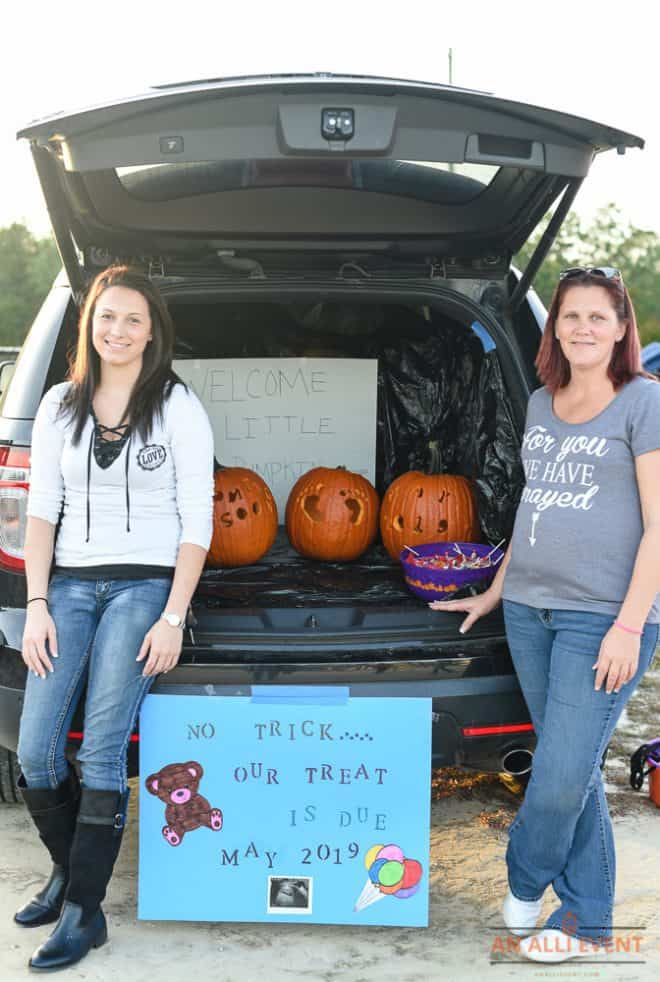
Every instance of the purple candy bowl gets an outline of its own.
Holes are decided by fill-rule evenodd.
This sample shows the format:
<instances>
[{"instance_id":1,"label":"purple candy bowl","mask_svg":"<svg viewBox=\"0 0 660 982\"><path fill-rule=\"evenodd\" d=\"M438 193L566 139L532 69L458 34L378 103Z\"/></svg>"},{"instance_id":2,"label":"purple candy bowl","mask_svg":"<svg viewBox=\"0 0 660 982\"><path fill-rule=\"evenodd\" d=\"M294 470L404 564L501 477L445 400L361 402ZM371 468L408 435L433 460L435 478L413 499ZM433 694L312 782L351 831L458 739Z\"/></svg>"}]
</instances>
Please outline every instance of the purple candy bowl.
<instances>
[{"instance_id":1,"label":"purple candy bowl","mask_svg":"<svg viewBox=\"0 0 660 982\"><path fill-rule=\"evenodd\" d=\"M502 549L495 549L491 556L491 566L480 569L442 569L415 565L409 561L417 558L409 550L404 548L400 555L405 581L411 591L422 599L427 601L449 599L453 594L467 586L483 581L490 581L494 576L504 555ZM434 556L447 554L458 557L458 553L454 548L455 542L437 542L414 547L420 558L428 558ZM493 549L491 545L458 541L457 545L467 555L476 552L479 557L484 557Z\"/></svg>"}]
</instances>

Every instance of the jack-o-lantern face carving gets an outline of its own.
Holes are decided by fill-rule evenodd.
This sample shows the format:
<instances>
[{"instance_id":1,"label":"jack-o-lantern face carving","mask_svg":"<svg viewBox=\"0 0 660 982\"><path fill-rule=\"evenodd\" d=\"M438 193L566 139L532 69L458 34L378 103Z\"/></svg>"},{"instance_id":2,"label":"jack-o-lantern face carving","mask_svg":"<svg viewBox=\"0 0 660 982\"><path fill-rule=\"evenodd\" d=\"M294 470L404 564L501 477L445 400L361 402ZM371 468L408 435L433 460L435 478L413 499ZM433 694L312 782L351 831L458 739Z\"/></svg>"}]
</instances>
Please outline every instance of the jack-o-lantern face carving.
<instances>
[{"instance_id":1,"label":"jack-o-lantern face carving","mask_svg":"<svg viewBox=\"0 0 660 982\"><path fill-rule=\"evenodd\" d=\"M239 566L257 562L271 547L277 534L277 506L268 486L259 475L247 468L229 467L216 470L214 482L214 531L208 557L209 566Z\"/></svg>"},{"instance_id":2,"label":"jack-o-lantern face carving","mask_svg":"<svg viewBox=\"0 0 660 982\"><path fill-rule=\"evenodd\" d=\"M379 500L377 493L368 480L341 467L334 469L319 467L309 471L296 482L289 496L286 512L286 527L292 545L304 556L330 561L352 560L361 555L372 542L376 535Z\"/></svg>"},{"instance_id":3,"label":"jack-o-lantern face carving","mask_svg":"<svg viewBox=\"0 0 660 982\"><path fill-rule=\"evenodd\" d=\"M443 474L427 474L417 471L412 471L398 477L390 486L384 496L380 516L380 527L383 544L393 559L398 559L404 547L444 541L474 541L478 535L477 511L471 484L465 477Z\"/></svg>"}]
</instances>

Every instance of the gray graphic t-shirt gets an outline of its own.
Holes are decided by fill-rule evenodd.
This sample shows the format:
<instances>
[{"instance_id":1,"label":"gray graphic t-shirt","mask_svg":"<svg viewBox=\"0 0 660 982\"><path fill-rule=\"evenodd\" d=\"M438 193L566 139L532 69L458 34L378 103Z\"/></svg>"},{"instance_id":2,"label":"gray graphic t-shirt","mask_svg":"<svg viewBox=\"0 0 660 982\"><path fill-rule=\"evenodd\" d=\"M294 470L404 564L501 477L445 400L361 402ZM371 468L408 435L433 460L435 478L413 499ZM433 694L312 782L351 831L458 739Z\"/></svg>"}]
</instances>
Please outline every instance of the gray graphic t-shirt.
<instances>
[{"instance_id":1,"label":"gray graphic t-shirt","mask_svg":"<svg viewBox=\"0 0 660 982\"><path fill-rule=\"evenodd\" d=\"M622 388L604 410L588 422L572 424L561 421L553 412L551 395L545 387L535 390L529 401L521 454L526 480L516 516L512 540L512 556L505 575L503 598L536 607L618 614L629 585L643 529L634 458L660 447L660 383L638 376ZM650 623L660 623L660 593L647 616Z\"/></svg>"}]
</instances>

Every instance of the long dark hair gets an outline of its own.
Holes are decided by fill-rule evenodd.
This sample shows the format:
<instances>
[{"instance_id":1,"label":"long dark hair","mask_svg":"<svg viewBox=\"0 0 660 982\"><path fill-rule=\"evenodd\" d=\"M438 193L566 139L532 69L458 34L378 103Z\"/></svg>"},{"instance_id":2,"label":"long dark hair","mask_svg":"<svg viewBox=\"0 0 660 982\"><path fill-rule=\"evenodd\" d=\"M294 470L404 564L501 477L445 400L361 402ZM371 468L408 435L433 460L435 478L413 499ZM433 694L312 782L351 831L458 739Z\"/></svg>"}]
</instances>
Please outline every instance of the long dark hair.
<instances>
[{"instance_id":1,"label":"long dark hair","mask_svg":"<svg viewBox=\"0 0 660 982\"><path fill-rule=\"evenodd\" d=\"M130 395L124 418L129 419L132 427L138 431L144 442L148 441L155 419L163 420L163 403L176 383L184 384L171 368L175 335L173 321L164 300L150 279L139 271L126 266L117 265L109 267L97 275L89 286L80 314L77 347L66 378L72 383L61 403L60 412L69 414L74 424L72 443L77 446L91 409L93 397L100 381L101 371L100 358L92 342L92 322L96 305L101 294L110 287L120 286L136 290L147 300L150 315L152 339L144 350L141 371Z\"/></svg>"},{"instance_id":2,"label":"long dark hair","mask_svg":"<svg viewBox=\"0 0 660 982\"><path fill-rule=\"evenodd\" d=\"M539 380L553 393L567 385L570 379L570 365L561 349L560 343L555 334L555 326L564 296L574 286L597 286L606 290L619 321L625 328L624 336L614 347L607 374L616 391L637 376L656 379L642 368L641 347L633 304L627 289L620 278L608 278L585 270L584 274L568 277L559 281L555 289L548 312L547 320L535 363Z\"/></svg>"}]
</instances>

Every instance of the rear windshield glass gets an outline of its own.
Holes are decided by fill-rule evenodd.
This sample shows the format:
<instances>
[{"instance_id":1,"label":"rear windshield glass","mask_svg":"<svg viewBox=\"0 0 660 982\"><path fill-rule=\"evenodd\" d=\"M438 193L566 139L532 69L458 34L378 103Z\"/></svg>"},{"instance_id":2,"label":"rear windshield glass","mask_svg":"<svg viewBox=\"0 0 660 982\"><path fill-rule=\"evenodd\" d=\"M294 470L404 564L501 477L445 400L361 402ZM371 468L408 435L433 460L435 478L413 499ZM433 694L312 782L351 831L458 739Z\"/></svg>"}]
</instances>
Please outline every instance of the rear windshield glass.
<instances>
[{"instance_id":1,"label":"rear windshield glass","mask_svg":"<svg viewBox=\"0 0 660 982\"><path fill-rule=\"evenodd\" d=\"M116 169L116 174L124 189L138 200L159 202L197 195L250 188L299 187L322 187L369 191L415 198L442 204L462 204L474 199L491 183L499 169L495 165L387 160L348 159L336 160L306 158L298 160L247 160L166 164Z\"/></svg>"}]
</instances>

